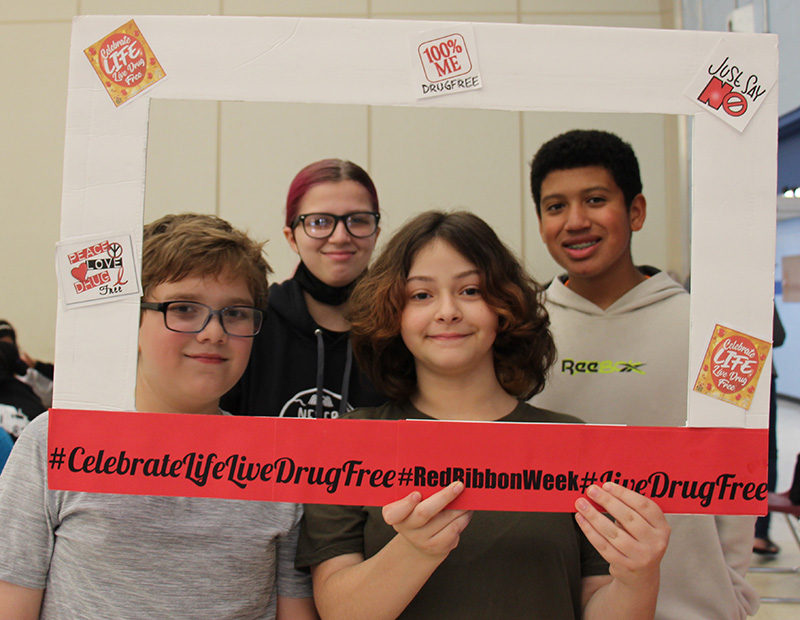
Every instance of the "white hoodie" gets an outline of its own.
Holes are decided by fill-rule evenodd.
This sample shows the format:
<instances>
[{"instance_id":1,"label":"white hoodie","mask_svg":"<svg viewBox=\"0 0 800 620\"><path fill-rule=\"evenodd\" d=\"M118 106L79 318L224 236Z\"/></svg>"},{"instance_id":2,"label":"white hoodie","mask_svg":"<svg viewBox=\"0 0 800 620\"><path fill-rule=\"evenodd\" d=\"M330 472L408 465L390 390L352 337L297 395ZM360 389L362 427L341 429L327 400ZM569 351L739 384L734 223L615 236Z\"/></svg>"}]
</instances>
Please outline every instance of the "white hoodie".
<instances>
[{"instance_id":1,"label":"white hoodie","mask_svg":"<svg viewBox=\"0 0 800 620\"><path fill-rule=\"evenodd\" d=\"M643 426L685 426L688 377L689 294L667 275L644 266L641 271L649 277L604 310L571 290L558 278L547 287L546 307L550 315L551 329L558 352L558 359L551 370L544 391L530 400L535 406L575 415L590 423L610 423ZM672 531L669 546L661 565L661 584L656 615L656 620L741 620L758 610L759 594L744 580L751 554L755 519L751 517L718 517L706 515L667 515Z\"/></svg>"}]
</instances>

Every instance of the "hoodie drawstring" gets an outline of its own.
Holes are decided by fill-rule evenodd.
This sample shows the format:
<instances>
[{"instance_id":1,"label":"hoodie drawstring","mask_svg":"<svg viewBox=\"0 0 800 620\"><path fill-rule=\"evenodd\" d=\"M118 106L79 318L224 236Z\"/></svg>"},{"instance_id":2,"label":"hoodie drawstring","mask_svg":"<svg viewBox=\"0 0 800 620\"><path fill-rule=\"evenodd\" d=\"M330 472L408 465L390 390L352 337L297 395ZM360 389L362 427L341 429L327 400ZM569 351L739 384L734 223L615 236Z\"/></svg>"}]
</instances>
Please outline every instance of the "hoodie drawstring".
<instances>
[{"instance_id":1,"label":"hoodie drawstring","mask_svg":"<svg viewBox=\"0 0 800 620\"><path fill-rule=\"evenodd\" d=\"M322 330L318 328L314 332L317 342L317 362L316 385L316 394L315 417L318 419L322 417L324 391L323 393L324 371L324 344Z\"/></svg>"},{"instance_id":2,"label":"hoodie drawstring","mask_svg":"<svg viewBox=\"0 0 800 620\"><path fill-rule=\"evenodd\" d=\"M317 358L316 391L315 418L323 418L324 378L325 354L323 334L322 329L318 328L314 332L317 343ZM347 411L347 406L349 394L349 385L352 368L352 347L348 337L346 351L346 357L341 392L339 411L339 417L343 416Z\"/></svg>"},{"instance_id":3,"label":"hoodie drawstring","mask_svg":"<svg viewBox=\"0 0 800 620\"><path fill-rule=\"evenodd\" d=\"M341 396L339 410L339 417L342 417L347 411L347 407L349 387L349 382L352 365L352 349L350 340L348 336L347 342L346 357L342 386L341 391Z\"/></svg>"}]
</instances>

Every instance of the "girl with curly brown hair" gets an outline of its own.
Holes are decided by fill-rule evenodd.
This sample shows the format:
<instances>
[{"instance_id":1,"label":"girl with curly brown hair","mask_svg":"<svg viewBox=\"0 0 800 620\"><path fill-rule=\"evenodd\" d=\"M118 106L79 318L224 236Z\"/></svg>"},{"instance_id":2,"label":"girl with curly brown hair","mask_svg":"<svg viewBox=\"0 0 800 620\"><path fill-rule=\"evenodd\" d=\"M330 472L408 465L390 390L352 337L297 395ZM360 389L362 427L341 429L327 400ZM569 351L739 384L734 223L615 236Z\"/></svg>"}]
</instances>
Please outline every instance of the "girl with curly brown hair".
<instances>
[{"instance_id":1,"label":"girl with curly brown hair","mask_svg":"<svg viewBox=\"0 0 800 620\"><path fill-rule=\"evenodd\" d=\"M307 506L296 565L311 567L317 606L322 618L375 619L414 618L606 618L640 620L653 617L658 588L660 560L666 548L670 530L660 509L651 501L618 485L591 486L586 495L615 519L611 520L582 496L576 503L577 515L554 513L471 512L447 507L464 490L464 483L459 480L425 499L417 490L386 507ZM411 220L396 233L351 297L353 352L376 386L393 400L379 408L356 410L350 417L381 420L416 419L575 423L577 418L531 407L524 401L541 389L555 354L540 288L484 221L468 212L426 212Z\"/></svg>"}]
</instances>

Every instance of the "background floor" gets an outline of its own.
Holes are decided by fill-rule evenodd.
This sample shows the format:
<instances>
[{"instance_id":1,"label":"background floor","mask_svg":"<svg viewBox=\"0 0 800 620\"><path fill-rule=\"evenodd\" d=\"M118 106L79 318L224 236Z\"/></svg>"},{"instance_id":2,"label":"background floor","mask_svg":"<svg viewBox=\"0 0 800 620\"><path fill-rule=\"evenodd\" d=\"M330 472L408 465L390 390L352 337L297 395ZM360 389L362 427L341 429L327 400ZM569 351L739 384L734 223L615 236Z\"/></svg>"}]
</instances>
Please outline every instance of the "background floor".
<instances>
[{"instance_id":1,"label":"background floor","mask_svg":"<svg viewBox=\"0 0 800 620\"><path fill-rule=\"evenodd\" d=\"M791 483L797 456L800 451L800 404L780 399L778 405L778 474L777 491L782 492L788 489ZM781 548L781 552L771 560L754 555L751 566L761 566L800 567L800 549L791 534L783 514L773 513L770 528L770 538ZM800 597L800 572L781 574L756 573L750 572L747 580L753 584L762 596ZM800 604L787 604L763 603L754 618L758 620L797 620L800 616Z\"/></svg>"}]
</instances>

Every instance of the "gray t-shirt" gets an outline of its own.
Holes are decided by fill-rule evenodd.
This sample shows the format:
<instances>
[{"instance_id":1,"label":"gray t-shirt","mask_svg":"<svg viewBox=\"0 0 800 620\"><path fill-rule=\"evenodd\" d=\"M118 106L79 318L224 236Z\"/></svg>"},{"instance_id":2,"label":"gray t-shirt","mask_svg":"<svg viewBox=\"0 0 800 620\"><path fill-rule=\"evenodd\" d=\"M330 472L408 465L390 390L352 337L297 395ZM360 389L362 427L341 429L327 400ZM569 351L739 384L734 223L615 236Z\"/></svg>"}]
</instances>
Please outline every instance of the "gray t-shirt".
<instances>
[{"instance_id":1,"label":"gray t-shirt","mask_svg":"<svg viewBox=\"0 0 800 620\"><path fill-rule=\"evenodd\" d=\"M301 506L295 504L215 499L101 494L47 490L47 413L31 422L18 440L0 480L0 580L35 589L45 589L40 618L125 619L275 619L277 595L299 598L312 596L309 576L293 568Z\"/></svg>"}]
</instances>

